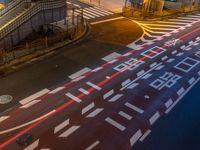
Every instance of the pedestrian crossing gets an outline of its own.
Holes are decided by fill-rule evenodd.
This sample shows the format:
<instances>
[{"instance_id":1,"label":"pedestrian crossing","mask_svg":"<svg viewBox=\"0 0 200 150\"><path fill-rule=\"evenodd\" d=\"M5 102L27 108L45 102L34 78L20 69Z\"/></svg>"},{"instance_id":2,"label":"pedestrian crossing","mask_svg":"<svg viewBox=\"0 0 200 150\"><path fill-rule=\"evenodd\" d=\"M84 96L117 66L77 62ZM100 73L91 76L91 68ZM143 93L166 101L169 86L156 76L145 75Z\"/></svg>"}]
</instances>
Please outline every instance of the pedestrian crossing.
<instances>
[{"instance_id":1,"label":"pedestrian crossing","mask_svg":"<svg viewBox=\"0 0 200 150\"><path fill-rule=\"evenodd\" d=\"M77 4L74 4L70 2L67 2L68 5L72 5L74 9L74 12L75 16L78 16L83 14L83 18L88 20L95 19L99 18L106 17L114 15L114 13L108 10L102 9L104 8L90 6L81 8L81 6ZM69 13L72 14L72 10L70 10Z\"/></svg>"},{"instance_id":2,"label":"pedestrian crossing","mask_svg":"<svg viewBox=\"0 0 200 150\"><path fill-rule=\"evenodd\" d=\"M194 15L190 15L174 18L170 18L164 21L140 21L136 22L143 28L144 33L142 37L136 41L126 46L133 49L136 47L147 42L156 38L160 38L164 35L166 35L172 33L178 33L179 31L191 26L193 22L198 21L200 21L200 14L192 14Z\"/></svg>"}]
</instances>

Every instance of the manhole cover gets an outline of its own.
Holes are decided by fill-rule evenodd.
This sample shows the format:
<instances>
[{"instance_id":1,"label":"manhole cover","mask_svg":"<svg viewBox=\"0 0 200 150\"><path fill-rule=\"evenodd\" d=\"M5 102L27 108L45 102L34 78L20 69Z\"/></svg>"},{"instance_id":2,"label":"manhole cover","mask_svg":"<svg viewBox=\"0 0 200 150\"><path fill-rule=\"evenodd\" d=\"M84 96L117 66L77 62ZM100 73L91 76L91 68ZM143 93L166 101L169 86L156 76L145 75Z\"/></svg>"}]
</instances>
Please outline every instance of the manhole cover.
<instances>
[{"instance_id":1,"label":"manhole cover","mask_svg":"<svg viewBox=\"0 0 200 150\"><path fill-rule=\"evenodd\" d=\"M0 104L6 104L12 101L13 97L9 95L3 95L1 96L0 97Z\"/></svg>"}]
</instances>

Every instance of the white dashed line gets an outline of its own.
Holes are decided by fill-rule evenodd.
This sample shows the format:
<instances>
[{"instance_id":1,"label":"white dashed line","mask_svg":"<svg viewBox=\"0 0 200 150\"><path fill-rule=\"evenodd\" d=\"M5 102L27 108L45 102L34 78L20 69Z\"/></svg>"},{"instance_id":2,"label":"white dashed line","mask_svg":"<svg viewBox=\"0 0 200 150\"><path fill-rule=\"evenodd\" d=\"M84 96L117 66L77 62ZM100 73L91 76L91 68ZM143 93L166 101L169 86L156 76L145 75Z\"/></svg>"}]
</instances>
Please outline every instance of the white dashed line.
<instances>
[{"instance_id":1,"label":"white dashed line","mask_svg":"<svg viewBox=\"0 0 200 150\"><path fill-rule=\"evenodd\" d=\"M131 109L141 114L145 111L141 109L127 102L126 101L125 106L126 106Z\"/></svg>"},{"instance_id":2,"label":"white dashed line","mask_svg":"<svg viewBox=\"0 0 200 150\"><path fill-rule=\"evenodd\" d=\"M100 143L99 141L95 141L95 142L85 149L86 150L91 150L95 147Z\"/></svg>"},{"instance_id":3,"label":"white dashed line","mask_svg":"<svg viewBox=\"0 0 200 150\"><path fill-rule=\"evenodd\" d=\"M37 140L25 148L24 150L33 150L38 147L39 143L39 139Z\"/></svg>"},{"instance_id":4,"label":"white dashed line","mask_svg":"<svg viewBox=\"0 0 200 150\"><path fill-rule=\"evenodd\" d=\"M2 122L10 117L11 116L4 116L0 117L0 122Z\"/></svg>"},{"instance_id":5,"label":"white dashed line","mask_svg":"<svg viewBox=\"0 0 200 150\"><path fill-rule=\"evenodd\" d=\"M25 109L30 107L38 103L39 102L41 101L39 100L34 100L20 107L21 108Z\"/></svg>"},{"instance_id":6,"label":"white dashed line","mask_svg":"<svg viewBox=\"0 0 200 150\"><path fill-rule=\"evenodd\" d=\"M92 103L91 103L85 107L83 108L81 113L82 115L89 111L90 110L95 107L95 105L93 101Z\"/></svg>"},{"instance_id":7,"label":"white dashed line","mask_svg":"<svg viewBox=\"0 0 200 150\"><path fill-rule=\"evenodd\" d=\"M132 116L122 111L121 110L118 114L123 117L127 119L127 120L131 120L132 118Z\"/></svg>"},{"instance_id":8,"label":"white dashed line","mask_svg":"<svg viewBox=\"0 0 200 150\"><path fill-rule=\"evenodd\" d=\"M125 127L119 123L109 117L108 117L104 120L115 127L120 130L123 131L127 128Z\"/></svg>"},{"instance_id":9,"label":"white dashed line","mask_svg":"<svg viewBox=\"0 0 200 150\"><path fill-rule=\"evenodd\" d=\"M50 90L46 89L44 89L40 91L24 99L18 102L23 105L28 103L29 102L38 98L50 92Z\"/></svg>"},{"instance_id":10,"label":"white dashed line","mask_svg":"<svg viewBox=\"0 0 200 150\"><path fill-rule=\"evenodd\" d=\"M153 125L160 116L159 112L156 112L149 120L150 124Z\"/></svg>"},{"instance_id":11,"label":"white dashed line","mask_svg":"<svg viewBox=\"0 0 200 150\"><path fill-rule=\"evenodd\" d=\"M81 103L82 101L82 100L75 96L70 93L66 93L66 97L67 96L77 102L77 103Z\"/></svg>"},{"instance_id":12,"label":"white dashed line","mask_svg":"<svg viewBox=\"0 0 200 150\"><path fill-rule=\"evenodd\" d=\"M86 82L86 84L99 91L101 90L101 87L98 86L90 82Z\"/></svg>"},{"instance_id":13,"label":"white dashed line","mask_svg":"<svg viewBox=\"0 0 200 150\"><path fill-rule=\"evenodd\" d=\"M80 128L80 126L73 126L71 127L67 130L58 136L61 137L65 137L66 138L67 137Z\"/></svg>"},{"instance_id":14,"label":"white dashed line","mask_svg":"<svg viewBox=\"0 0 200 150\"><path fill-rule=\"evenodd\" d=\"M140 129L130 138L130 145L133 146L139 139L142 135L142 133Z\"/></svg>"},{"instance_id":15,"label":"white dashed line","mask_svg":"<svg viewBox=\"0 0 200 150\"><path fill-rule=\"evenodd\" d=\"M121 98L123 95L124 94L118 94L112 97L112 98L108 100L110 102L114 102Z\"/></svg>"},{"instance_id":16,"label":"white dashed line","mask_svg":"<svg viewBox=\"0 0 200 150\"><path fill-rule=\"evenodd\" d=\"M66 120L58 125L54 128L54 134L58 132L62 129L66 127L68 124L69 126L69 119Z\"/></svg>"},{"instance_id":17,"label":"white dashed line","mask_svg":"<svg viewBox=\"0 0 200 150\"><path fill-rule=\"evenodd\" d=\"M104 110L104 108L98 108L94 110L94 111L87 115L87 118L91 118L94 117Z\"/></svg>"}]
</instances>

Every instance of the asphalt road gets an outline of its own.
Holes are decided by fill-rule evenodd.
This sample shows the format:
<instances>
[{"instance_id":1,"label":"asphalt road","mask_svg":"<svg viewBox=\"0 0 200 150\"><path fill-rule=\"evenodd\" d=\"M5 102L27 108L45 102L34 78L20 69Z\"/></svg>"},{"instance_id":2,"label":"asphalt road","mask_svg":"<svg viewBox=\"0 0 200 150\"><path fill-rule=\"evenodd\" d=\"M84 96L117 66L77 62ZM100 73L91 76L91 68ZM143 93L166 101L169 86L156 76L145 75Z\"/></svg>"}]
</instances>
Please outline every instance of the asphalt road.
<instances>
[{"instance_id":1,"label":"asphalt road","mask_svg":"<svg viewBox=\"0 0 200 150\"><path fill-rule=\"evenodd\" d=\"M17 145L15 141L18 137L27 132L33 136L33 143L25 148L30 149L36 148L39 149L43 148L58 149L117 149L130 149L138 140L142 141L148 134L152 125L164 114L169 112L175 105L199 80L200 73L199 69L200 65L199 48L200 40L198 32L200 23L194 20L190 25L177 30L177 32L170 32L163 36L143 44L141 50L131 50L126 48L123 52L106 56L107 62L101 63L96 63L97 65L89 68L92 69L83 74L77 73L81 76L61 84L57 84L54 88L46 89L29 98L20 101L22 105L14 109L3 114L4 120L0 125L1 143L0 147L3 149L23 149ZM178 39L182 41L177 46L172 39ZM78 55L69 55L75 57Z\"/></svg>"}]
</instances>

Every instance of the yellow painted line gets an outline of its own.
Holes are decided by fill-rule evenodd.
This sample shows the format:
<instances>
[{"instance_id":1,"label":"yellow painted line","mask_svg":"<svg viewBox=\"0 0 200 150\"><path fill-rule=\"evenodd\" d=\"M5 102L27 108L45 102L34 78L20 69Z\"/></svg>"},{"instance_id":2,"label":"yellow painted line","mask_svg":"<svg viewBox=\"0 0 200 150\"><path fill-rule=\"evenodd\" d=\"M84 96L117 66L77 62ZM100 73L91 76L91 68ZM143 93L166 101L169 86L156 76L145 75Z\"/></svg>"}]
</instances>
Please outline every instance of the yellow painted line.
<instances>
[{"instance_id":1,"label":"yellow painted line","mask_svg":"<svg viewBox=\"0 0 200 150\"><path fill-rule=\"evenodd\" d=\"M122 19L124 19L124 17L115 17L117 18L108 19L100 21L89 23L93 25L106 22L117 20Z\"/></svg>"}]
</instances>

